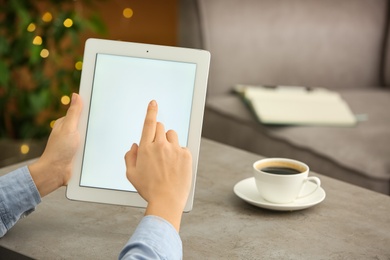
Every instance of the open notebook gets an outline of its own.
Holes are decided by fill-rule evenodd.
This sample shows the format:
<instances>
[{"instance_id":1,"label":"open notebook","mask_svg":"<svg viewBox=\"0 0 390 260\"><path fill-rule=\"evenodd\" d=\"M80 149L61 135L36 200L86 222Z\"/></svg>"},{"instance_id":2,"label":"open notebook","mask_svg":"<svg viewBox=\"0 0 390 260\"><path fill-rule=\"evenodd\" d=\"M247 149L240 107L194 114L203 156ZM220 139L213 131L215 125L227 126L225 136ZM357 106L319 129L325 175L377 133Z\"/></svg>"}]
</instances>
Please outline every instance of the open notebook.
<instances>
[{"instance_id":1,"label":"open notebook","mask_svg":"<svg viewBox=\"0 0 390 260\"><path fill-rule=\"evenodd\" d=\"M351 126L355 125L357 121L355 116L351 111L348 105L337 92L335 92L321 88L310 89L305 87L281 86L273 87L251 86L237 85L235 91L240 94L255 114L260 122L267 124L298 125L318 125L341 126Z\"/></svg>"}]
</instances>

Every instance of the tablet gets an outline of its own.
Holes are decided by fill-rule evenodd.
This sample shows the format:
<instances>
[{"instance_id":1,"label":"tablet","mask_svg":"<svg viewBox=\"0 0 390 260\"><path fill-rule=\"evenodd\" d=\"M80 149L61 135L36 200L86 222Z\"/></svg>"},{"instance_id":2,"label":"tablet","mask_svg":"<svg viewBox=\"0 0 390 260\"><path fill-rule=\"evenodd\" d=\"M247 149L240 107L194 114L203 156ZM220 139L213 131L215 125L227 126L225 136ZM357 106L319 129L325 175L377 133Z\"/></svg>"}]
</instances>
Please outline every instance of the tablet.
<instances>
[{"instance_id":1,"label":"tablet","mask_svg":"<svg viewBox=\"0 0 390 260\"><path fill-rule=\"evenodd\" d=\"M178 133L180 146L188 148L192 155L193 163L192 167L193 177L191 189L184 211L191 211L193 203L205 99L210 59L210 53L203 50L95 39L88 39L85 45L84 55L79 93L83 101L83 109L79 124L79 130L81 137L81 144L75 158L72 177L68 184L66 195L68 199L92 202L141 207L146 207L147 203L141 197L131 183L127 180L124 156L134 142L139 144L148 103L152 100L156 100L159 108L157 120L163 123L166 130L173 129Z\"/></svg>"}]
</instances>

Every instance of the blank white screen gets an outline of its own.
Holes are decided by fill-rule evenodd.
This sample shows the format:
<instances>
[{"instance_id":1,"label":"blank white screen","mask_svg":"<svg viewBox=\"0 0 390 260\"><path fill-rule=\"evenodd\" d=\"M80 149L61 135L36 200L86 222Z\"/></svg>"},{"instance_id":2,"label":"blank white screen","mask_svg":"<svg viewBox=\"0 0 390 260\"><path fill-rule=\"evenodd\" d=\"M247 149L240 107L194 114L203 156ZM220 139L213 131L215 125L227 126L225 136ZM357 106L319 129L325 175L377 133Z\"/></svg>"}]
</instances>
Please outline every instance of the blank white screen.
<instances>
[{"instance_id":1,"label":"blank white screen","mask_svg":"<svg viewBox=\"0 0 390 260\"><path fill-rule=\"evenodd\" d=\"M190 63L169 61L102 54L97 54L90 108L80 185L83 186L130 191L136 191L126 178L126 170L124 156L133 143L139 143L141 136L144 120L148 103L153 99L157 101L159 109L157 120L164 124L166 131L173 128L178 134L180 146L187 146L193 94L195 81L196 64Z\"/></svg>"}]
</instances>

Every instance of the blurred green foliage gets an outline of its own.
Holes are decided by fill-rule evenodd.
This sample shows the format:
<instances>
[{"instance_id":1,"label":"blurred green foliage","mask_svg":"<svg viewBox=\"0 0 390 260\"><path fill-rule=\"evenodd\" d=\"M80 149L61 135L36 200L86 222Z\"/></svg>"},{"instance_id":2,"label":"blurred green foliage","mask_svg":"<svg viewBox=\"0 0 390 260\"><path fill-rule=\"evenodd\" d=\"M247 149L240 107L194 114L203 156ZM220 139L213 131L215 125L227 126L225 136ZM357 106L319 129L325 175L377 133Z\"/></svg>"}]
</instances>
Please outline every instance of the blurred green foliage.
<instances>
[{"instance_id":1,"label":"blurred green foliage","mask_svg":"<svg viewBox=\"0 0 390 260\"><path fill-rule=\"evenodd\" d=\"M106 28L99 15L93 12L93 1L55 0L0 0L0 138L19 139L46 138L51 131L50 122L64 115L66 110L67 106L61 103L61 97L70 95L78 90L81 72L75 68L76 61L82 61L82 54L78 53L82 50L79 34L90 31L103 36L106 32ZM64 21L71 18L71 26L65 26ZM88 9L88 15L82 11ZM49 52L45 58L45 50Z\"/></svg>"}]
</instances>

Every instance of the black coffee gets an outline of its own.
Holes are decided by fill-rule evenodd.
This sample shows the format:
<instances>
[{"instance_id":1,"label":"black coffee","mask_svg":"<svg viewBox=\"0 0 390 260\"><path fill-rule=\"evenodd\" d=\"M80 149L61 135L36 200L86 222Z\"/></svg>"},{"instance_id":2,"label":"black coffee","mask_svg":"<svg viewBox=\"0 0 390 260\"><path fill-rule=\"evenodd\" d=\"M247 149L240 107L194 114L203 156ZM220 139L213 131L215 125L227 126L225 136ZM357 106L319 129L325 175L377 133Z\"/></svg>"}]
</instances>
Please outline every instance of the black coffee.
<instances>
[{"instance_id":1,"label":"black coffee","mask_svg":"<svg viewBox=\"0 0 390 260\"><path fill-rule=\"evenodd\" d=\"M293 168L283 167L264 167L266 168L262 168L261 171L273 174L286 175L290 175L297 174L301 173L301 172Z\"/></svg>"}]
</instances>

